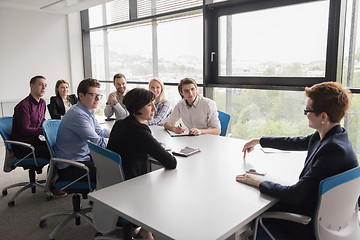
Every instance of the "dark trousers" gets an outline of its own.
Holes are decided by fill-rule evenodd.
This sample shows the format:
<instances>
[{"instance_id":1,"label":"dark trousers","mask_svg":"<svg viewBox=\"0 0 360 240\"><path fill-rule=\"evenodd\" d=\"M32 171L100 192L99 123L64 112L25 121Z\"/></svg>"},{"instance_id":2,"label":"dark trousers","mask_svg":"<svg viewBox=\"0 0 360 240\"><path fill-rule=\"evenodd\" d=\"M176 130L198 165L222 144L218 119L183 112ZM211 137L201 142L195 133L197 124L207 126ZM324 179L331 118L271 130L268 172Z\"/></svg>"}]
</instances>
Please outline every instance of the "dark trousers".
<instances>
[{"instance_id":1,"label":"dark trousers","mask_svg":"<svg viewBox=\"0 0 360 240\"><path fill-rule=\"evenodd\" d=\"M50 160L50 154L49 150L45 141L42 141L38 139L37 139L30 143L35 149L35 154L37 158L49 158ZM16 157L18 158L22 158L31 153L31 150L28 148L15 145L12 145L13 151ZM32 153L29 157L33 157Z\"/></svg>"},{"instance_id":2,"label":"dark trousers","mask_svg":"<svg viewBox=\"0 0 360 240\"><path fill-rule=\"evenodd\" d=\"M74 166L71 165L63 169L58 169L57 172L59 176L60 179L64 181L73 181L86 174L86 171L84 169L78 168ZM90 177L90 181L96 183L96 169L93 161L89 160L91 161L83 161L80 163L84 163L89 169ZM85 176L80 181L88 182L87 176Z\"/></svg>"}]
</instances>

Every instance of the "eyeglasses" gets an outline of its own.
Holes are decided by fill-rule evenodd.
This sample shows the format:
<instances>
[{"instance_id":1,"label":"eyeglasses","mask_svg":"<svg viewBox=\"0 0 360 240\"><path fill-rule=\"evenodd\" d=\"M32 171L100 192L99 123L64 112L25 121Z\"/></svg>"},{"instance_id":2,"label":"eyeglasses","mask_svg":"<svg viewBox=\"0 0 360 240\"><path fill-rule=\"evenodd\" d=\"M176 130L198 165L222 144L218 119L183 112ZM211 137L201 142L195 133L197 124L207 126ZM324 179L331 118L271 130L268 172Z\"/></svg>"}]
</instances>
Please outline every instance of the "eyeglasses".
<instances>
[{"instance_id":1,"label":"eyeglasses","mask_svg":"<svg viewBox=\"0 0 360 240\"><path fill-rule=\"evenodd\" d=\"M312 113L316 112L314 110L310 110L305 108L304 111L304 115L308 115L307 114L312 112Z\"/></svg>"},{"instance_id":2,"label":"eyeglasses","mask_svg":"<svg viewBox=\"0 0 360 240\"><path fill-rule=\"evenodd\" d=\"M103 95L102 94L90 93L86 93L90 95L92 95L90 96L94 99L98 98L99 100L102 99Z\"/></svg>"}]
</instances>

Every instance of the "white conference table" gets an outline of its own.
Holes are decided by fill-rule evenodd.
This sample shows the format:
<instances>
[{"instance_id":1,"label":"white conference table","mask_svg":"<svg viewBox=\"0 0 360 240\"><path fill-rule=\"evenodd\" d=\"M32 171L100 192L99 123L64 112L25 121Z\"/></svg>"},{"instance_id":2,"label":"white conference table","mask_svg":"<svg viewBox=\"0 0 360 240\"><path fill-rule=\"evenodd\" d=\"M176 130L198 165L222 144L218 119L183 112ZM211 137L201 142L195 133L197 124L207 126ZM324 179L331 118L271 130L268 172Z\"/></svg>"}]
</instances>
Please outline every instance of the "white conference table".
<instances>
[{"instance_id":1,"label":"white conference table","mask_svg":"<svg viewBox=\"0 0 360 240\"><path fill-rule=\"evenodd\" d=\"M182 239L186 240L193 239L225 239L236 233L241 233L250 222L277 202L277 199L261 193L255 188L235 181L236 175L243 173L247 170L253 168L260 172L268 173L262 178L289 185L296 182L302 168L305 157L305 152L265 153L258 147L243 160L241 151L245 141L239 139L208 135L181 137L172 137L161 127L151 127L154 136L158 141L163 142L174 150L187 146L200 148L201 152L188 157L177 157L178 163L176 170L160 169L127 181L90 193L89 197L95 204L99 204L114 211L120 216L152 232L156 239Z\"/></svg>"}]
</instances>

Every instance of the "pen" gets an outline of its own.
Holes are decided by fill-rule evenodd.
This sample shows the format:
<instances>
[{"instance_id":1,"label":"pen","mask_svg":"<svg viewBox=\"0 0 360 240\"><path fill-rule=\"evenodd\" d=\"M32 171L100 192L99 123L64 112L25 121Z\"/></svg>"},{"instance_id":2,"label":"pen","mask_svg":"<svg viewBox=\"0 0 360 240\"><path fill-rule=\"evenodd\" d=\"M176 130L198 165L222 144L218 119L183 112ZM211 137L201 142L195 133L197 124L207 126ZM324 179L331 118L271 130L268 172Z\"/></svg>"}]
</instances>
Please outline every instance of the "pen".
<instances>
[{"instance_id":1,"label":"pen","mask_svg":"<svg viewBox=\"0 0 360 240\"><path fill-rule=\"evenodd\" d=\"M182 124L180 122L179 126L182 127Z\"/></svg>"}]
</instances>

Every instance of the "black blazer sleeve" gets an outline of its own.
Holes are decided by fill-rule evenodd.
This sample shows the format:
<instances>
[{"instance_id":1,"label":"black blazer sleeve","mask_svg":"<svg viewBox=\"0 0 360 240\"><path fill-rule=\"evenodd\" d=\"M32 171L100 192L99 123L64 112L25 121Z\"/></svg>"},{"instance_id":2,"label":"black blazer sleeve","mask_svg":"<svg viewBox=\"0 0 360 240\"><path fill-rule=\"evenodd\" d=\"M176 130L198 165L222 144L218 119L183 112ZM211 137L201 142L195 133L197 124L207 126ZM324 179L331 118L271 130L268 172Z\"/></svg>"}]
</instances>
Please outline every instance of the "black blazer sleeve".
<instances>
[{"instance_id":1,"label":"black blazer sleeve","mask_svg":"<svg viewBox=\"0 0 360 240\"><path fill-rule=\"evenodd\" d=\"M152 135L150 131L146 131L142 130L139 138L140 143L139 144L140 147L144 149L145 153L146 152L161 163L165 168L170 169L175 169L177 165L177 161L175 157L164 149L160 144Z\"/></svg>"},{"instance_id":2,"label":"black blazer sleeve","mask_svg":"<svg viewBox=\"0 0 360 240\"><path fill-rule=\"evenodd\" d=\"M65 108L63 102L61 98L57 96L54 96L50 98L50 103L48 107L49 112L52 119L61 119L61 116L65 114Z\"/></svg>"},{"instance_id":3,"label":"black blazer sleeve","mask_svg":"<svg viewBox=\"0 0 360 240\"><path fill-rule=\"evenodd\" d=\"M68 95L68 99L72 105L75 105L78 101L78 100L75 94L70 94L72 95Z\"/></svg>"}]
</instances>

